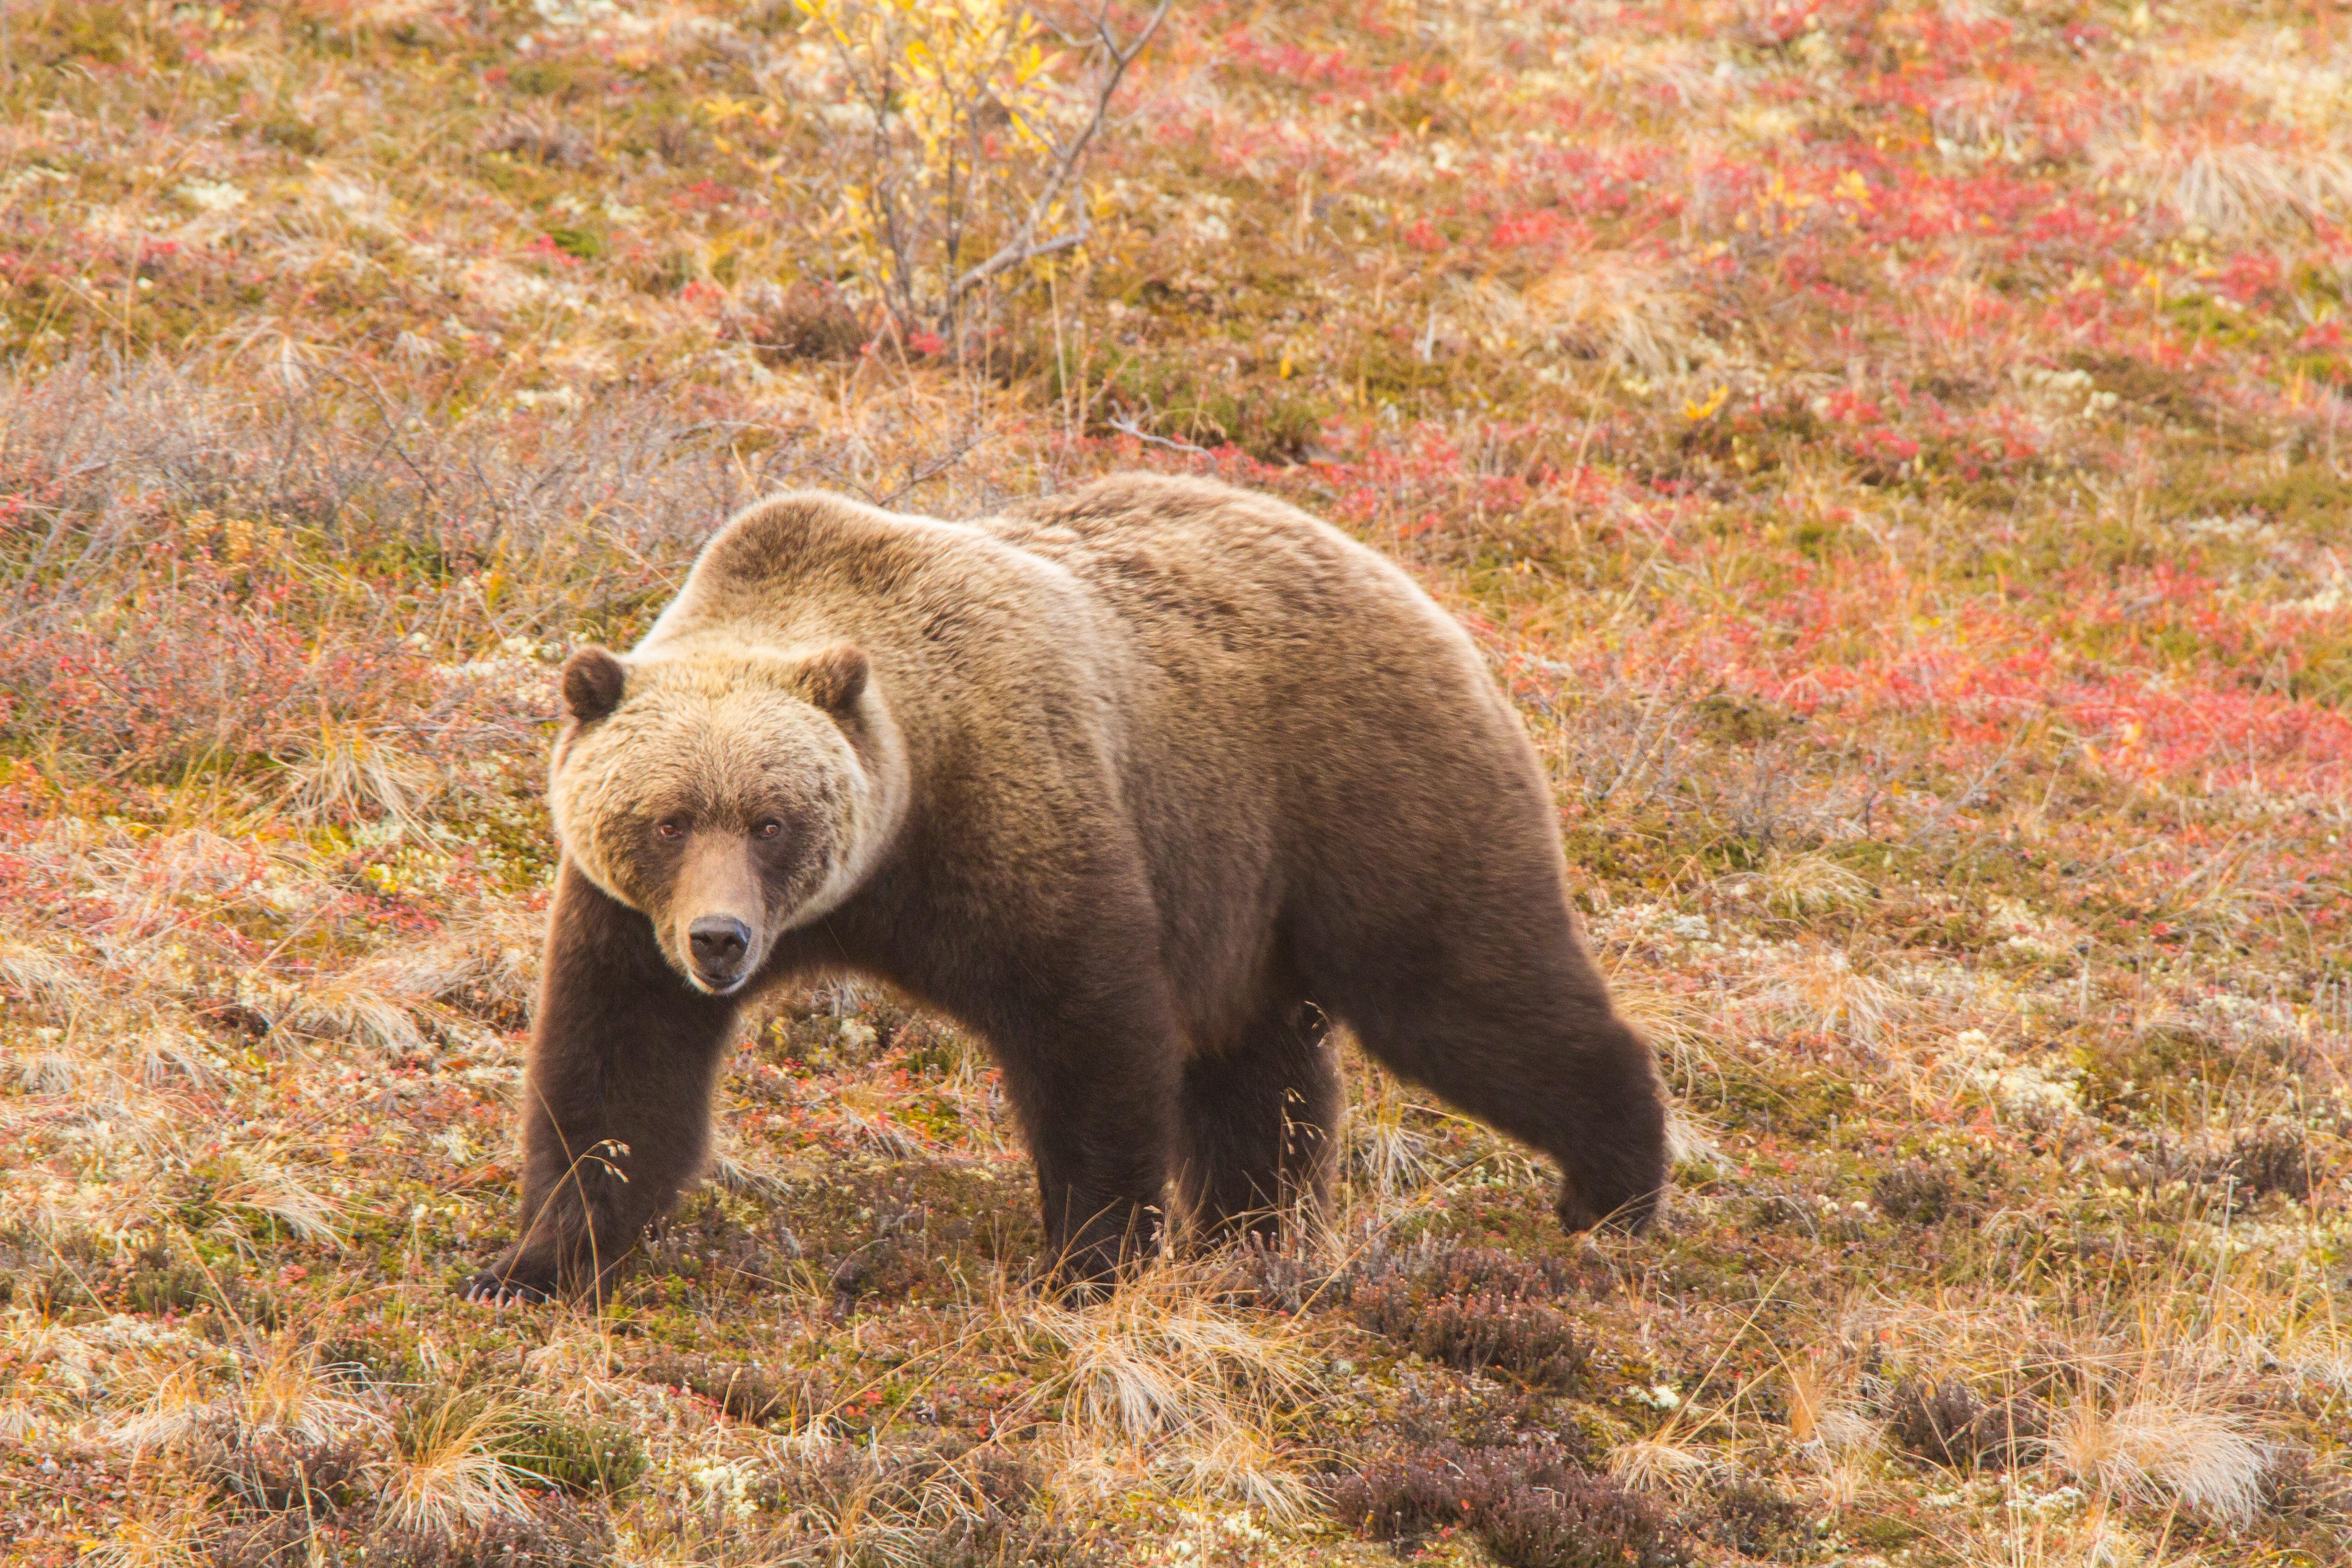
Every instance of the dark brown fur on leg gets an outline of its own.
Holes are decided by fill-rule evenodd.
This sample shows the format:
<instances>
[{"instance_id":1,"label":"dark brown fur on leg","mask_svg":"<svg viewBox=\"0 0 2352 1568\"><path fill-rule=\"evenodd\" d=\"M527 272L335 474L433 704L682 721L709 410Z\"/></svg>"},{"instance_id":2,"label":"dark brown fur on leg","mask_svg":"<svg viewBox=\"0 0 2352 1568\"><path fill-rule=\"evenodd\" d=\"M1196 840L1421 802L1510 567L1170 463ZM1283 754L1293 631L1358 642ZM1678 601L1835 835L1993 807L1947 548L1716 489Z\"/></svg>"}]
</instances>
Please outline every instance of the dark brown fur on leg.
<instances>
[{"instance_id":1,"label":"dark brown fur on leg","mask_svg":"<svg viewBox=\"0 0 2352 1568\"><path fill-rule=\"evenodd\" d=\"M1056 994L992 995L975 1018L1003 1067L1007 1092L1024 1129L1035 1170L1054 1285L1085 1290L1110 1284L1158 1252L1162 1237L1170 1101L1181 1047L1157 983L1096 977L1130 967L1106 954L1098 963L1064 954L1061 968L1067 985ZM1034 953L1007 960L999 972L1052 973Z\"/></svg>"},{"instance_id":2,"label":"dark brown fur on leg","mask_svg":"<svg viewBox=\"0 0 2352 1568\"><path fill-rule=\"evenodd\" d=\"M736 1004L693 990L663 959L647 919L612 900L567 862L560 875L523 1097L523 1190L517 1240L503 1257L467 1281L462 1291L470 1300L542 1299L557 1294L604 1296L645 1225L665 1208L707 1152L711 1093Z\"/></svg>"},{"instance_id":3,"label":"dark brown fur on leg","mask_svg":"<svg viewBox=\"0 0 2352 1568\"><path fill-rule=\"evenodd\" d=\"M1639 1232L1654 1219L1666 1177L1664 1110L1647 1047L1615 1017L1577 1007L1566 997L1550 1016L1505 999L1454 994L1407 1013L1375 1016L1359 1027L1367 1049L1384 1064L1475 1117L1552 1156L1560 1170L1562 1184L1558 1208L1563 1227L1574 1232L1602 1226Z\"/></svg>"},{"instance_id":4,"label":"dark brown fur on leg","mask_svg":"<svg viewBox=\"0 0 2352 1568\"><path fill-rule=\"evenodd\" d=\"M1285 1223L1321 1202L1328 1180L1330 1134L1339 1112L1340 1085L1326 1039L1328 1020L1309 1004L1272 1006L1225 1049L1196 1057L1186 1065L1181 1094L1177 1182L1195 1242L1210 1247L1246 1236L1271 1243L1278 1239Z\"/></svg>"},{"instance_id":5,"label":"dark brown fur on leg","mask_svg":"<svg viewBox=\"0 0 2352 1568\"><path fill-rule=\"evenodd\" d=\"M1062 875L1024 888L989 887L1021 845L976 842L970 833L933 839L920 822L908 827L908 860L926 868L925 883L872 900L832 924L827 938L854 962L960 1021L990 1047L1034 1162L1052 1286L1092 1294L1158 1254L1162 1239L1171 1125L1184 1044L1167 978L1152 960L1160 935L1148 882L1138 873L1133 847L1103 836L1099 819L1066 827ZM902 933L940 924L942 910L985 910L985 917L956 920L947 939L908 942ZM1043 837L1052 827L1034 803L1028 831Z\"/></svg>"},{"instance_id":6,"label":"dark brown fur on leg","mask_svg":"<svg viewBox=\"0 0 2352 1568\"><path fill-rule=\"evenodd\" d=\"M1164 1227L1162 1203L1166 1173L1167 1078L1175 1054L1168 1043L1131 1049L1123 1043L1142 1031L1112 1014L1097 1026L1070 1028L1032 1026L1013 1048L998 1047L1008 1091L1024 1129L1035 1169L1053 1284L1085 1290L1111 1284L1159 1251Z\"/></svg>"},{"instance_id":7,"label":"dark brown fur on leg","mask_svg":"<svg viewBox=\"0 0 2352 1568\"><path fill-rule=\"evenodd\" d=\"M1331 972L1311 979L1377 1060L1468 1113L1550 1155L1561 1170L1560 1220L1571 1232L1603 1225L1640 1232L1654 1219L1667 1175L1664 1105L1649 1047L1613 1011L1602 979L1578 940L1562 890L1540 864L1372 937L1345 932L1325 952Z\"/></svg>"}]
</instances>

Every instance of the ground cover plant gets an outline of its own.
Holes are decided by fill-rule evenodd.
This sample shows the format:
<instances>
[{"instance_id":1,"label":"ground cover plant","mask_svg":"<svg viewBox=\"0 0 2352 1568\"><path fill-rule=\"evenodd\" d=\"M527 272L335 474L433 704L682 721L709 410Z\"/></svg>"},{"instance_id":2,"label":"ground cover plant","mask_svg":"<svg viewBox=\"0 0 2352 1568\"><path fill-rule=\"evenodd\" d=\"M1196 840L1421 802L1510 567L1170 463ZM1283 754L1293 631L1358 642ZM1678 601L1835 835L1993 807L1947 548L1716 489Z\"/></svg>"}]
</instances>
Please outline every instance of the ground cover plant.
<instances>
[{"instance_id":1,"label":"ground cover plant","mask_svg":"<svg viewBox=\"0 0 2352 1568\"><path fill-rule=\"evenodd\" d=\"M1724 1563L2130 1565L2340 1563L2352 1549L2347 1233L2352 550L2352 15L2329 4L1838 0L1187 5L1165 18L985 4L8 4L0 58L0 1526L25 1563ZM510 1106L552 866L538 781L566 648L636 636L728 509L775 486L817 483L950 517L1134 465L1220 475L1288 497L1398 557L1479 636L1549 762L1591 935L1676 1097L1678 1178L1656 1236L1565 1239L1543 1169L1350 1056L1345 1172L1327 1235L1291 1249L1168 1266L1102 1308L1039 1300L1027 1169L984 1055L892 996L832 984L781 998L748 1027L722 1091L723 1156L610 1310L471 1310L449 1295L509 1223Z\"/></svg>"}]
</instances>

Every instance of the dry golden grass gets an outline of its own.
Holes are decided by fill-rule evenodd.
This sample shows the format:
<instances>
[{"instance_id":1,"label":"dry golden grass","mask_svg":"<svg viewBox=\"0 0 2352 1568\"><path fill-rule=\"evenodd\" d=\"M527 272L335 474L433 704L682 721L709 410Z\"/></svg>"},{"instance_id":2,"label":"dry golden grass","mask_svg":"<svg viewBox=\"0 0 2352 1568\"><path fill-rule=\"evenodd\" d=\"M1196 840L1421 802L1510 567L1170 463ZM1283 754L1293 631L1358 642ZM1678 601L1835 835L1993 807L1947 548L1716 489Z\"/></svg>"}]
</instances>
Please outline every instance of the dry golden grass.
<instances>
[{"instance_id":1,"label":"dry golden grass","mask_svg":"<svg viewBox=\"0 0 2352 1568\"><path fill-rule=\"evenodd\" d=\"M383 1528L454 1541L501 1521L529 1519L530 1510L520 1483L530 1478L506 1456L519 1421L518 1410L491 1400L452 1393L432 1407L413 1415L399 1435L394 1455L381 1462L375 1482L381 1497Z\"/></svg>"}]
</instances>

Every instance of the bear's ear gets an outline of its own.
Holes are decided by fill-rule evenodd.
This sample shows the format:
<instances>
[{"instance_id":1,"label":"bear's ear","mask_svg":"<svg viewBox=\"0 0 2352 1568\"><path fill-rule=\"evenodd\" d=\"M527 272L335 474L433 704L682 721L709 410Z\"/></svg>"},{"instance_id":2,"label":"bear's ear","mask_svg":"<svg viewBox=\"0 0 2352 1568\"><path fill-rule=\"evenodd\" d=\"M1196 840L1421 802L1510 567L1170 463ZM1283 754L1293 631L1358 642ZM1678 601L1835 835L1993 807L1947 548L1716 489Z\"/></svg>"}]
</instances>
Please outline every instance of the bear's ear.
<instances>
[{"instance_id":1,"label":"bear's ear","mask_svg":"<svg viewBox=\"0 0 2352 1568\"><path fill-rule=\"evenodd\" d=\"M571 717L583 723L594 721L608 715L620 704L626 673L618 658L602 646L589 645L577 649L568 659L562 673L561 686L563 703Z\"/></svg>"},{"instance_id":2,"label":"bear's ear","mask_svg":"<svg viewBox=\"0 0 2352 1568\"><path fill-rule=\"evenodd\" d=\"M842 642L810 656L800 667L797 681L812 703L840 714L852 708L864 689L868 675L868 659L863 651L853 645Z\"/></svg>"}]
</instances>

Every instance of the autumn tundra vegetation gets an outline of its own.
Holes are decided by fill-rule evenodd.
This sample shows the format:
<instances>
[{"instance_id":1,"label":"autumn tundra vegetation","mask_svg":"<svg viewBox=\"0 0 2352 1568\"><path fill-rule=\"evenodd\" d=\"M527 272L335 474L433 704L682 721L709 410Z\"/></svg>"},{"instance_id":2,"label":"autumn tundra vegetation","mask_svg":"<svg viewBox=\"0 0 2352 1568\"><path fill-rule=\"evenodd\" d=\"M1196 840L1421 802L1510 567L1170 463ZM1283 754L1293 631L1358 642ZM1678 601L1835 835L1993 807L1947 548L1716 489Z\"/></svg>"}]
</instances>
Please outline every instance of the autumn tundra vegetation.
<instances>
[{"instance_id":1,"label":"autumn tundra vegetation","mask_svg":"<svg viewBox=\"0 0 2352 1568\"><path fill-rule=\"evenodd\" d=\"M1447 1563L1590 1568L1753 1563L2089 1568L2341 1563L2352 1551L2350 1223L2352 913L2352 11L2314 0L1368 0L1149 5L929 0L0 4L0 1557L27 1565ZM1543 756L1591 943L1671 1093L1674 1180L1650 1235L1561 1233L1549 1166L1344 1047L1338 1182L1315 1234L1169 1259L1091 1305L1040 1291L1035 1190L1001 1081L978 1043L879 987L836 981L767 998L731 1047L711 1164L605 1301L484 1309L455 1289L512 1235L515 1100L555 865L542 780L566 655L637 638L730 510L787 486L969 518L1133 468L1218 478L1292 501L1398 561L1471 632Z\"/></svg>"}]
</instances>

